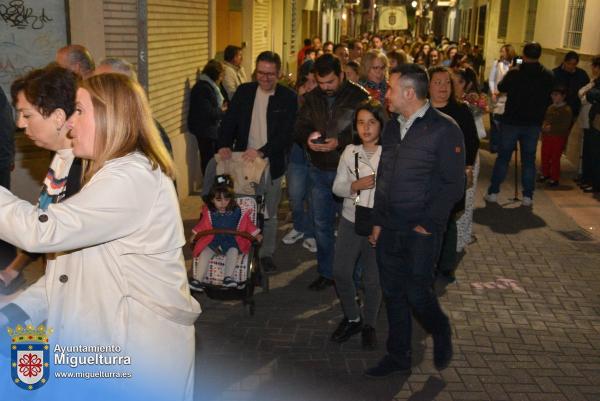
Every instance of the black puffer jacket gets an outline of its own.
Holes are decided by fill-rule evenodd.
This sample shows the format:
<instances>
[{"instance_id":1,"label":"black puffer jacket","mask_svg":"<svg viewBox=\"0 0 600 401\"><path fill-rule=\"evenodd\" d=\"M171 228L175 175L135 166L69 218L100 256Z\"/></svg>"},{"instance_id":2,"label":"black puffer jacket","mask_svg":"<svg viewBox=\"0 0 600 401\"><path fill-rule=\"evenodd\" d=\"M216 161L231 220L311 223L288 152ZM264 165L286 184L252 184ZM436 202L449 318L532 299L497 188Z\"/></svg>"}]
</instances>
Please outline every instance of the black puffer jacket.
<instances>
[{"instance_id":1,"label":"black puffer jacket","mask_svg":"<svg viewBox=\"0 0 600 401\"><path fill-rule=\"evenodd\" d=\"M306 148L307 139L312 132L318 131L327 138L337 138L339 143L336 151L328 152L314 152L308 149L308 154L313 165L318 168L323 170L336 171L341 153L346 146L352 142L352 135L353 117L356 107L370 95L363 88L352 82L344 80L330 109L327 95L318 87L305 96L305 101L299 112L298 119L296 123L296 141Z\"/></svg>"},{"instance_id":2,"label":"black puffer jacket","mask_svg":"<svg viewBox=\"0 0 600 401\"><path fill-rule=\"evenodd\" d=\"M464 141L462 132L453 120L446 115L430 107L423 117L415 120L402 141L400 141L400 123L394 118L387 122L382 135L382 154L378 170L375 200L375 224L394 230L409 230L419 225L431 232L439 232L444 231L451 211L456 202L463 196L465 181L464 177L465 163Z\"/></svg>"}]
</instances>

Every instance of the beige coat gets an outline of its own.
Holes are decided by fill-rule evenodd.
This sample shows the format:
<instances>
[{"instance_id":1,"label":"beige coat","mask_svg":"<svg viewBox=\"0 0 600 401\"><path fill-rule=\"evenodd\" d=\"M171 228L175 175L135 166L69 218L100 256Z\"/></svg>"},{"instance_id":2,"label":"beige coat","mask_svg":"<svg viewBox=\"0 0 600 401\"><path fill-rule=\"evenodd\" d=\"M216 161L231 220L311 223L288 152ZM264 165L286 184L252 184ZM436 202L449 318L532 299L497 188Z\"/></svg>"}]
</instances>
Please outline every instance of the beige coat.
<instances>
[{"instance_id":1,"label":"beige coat","mask_svg":"<svg viewBox=\"0 0 600 401\"><path fill-rule=\"evenodd\" d=\"M54 345L119 345L122 349L121 356L131 356L132 365L123 369L133 371L135 380L122 383L132 390L139 384L150 391L168 391L168 400L191 400L193 390L194 356L194 323L200 312L199 304L190 296L181 248L185 242L178 202L172 181L158 169L152 170L147 158L137 152L108 162L76 195L60 203L51 205L45 213L0 187L0 238L30 252L50 253L45 276L21 294L14 302L31 317L31 322L36 325L47 319L47 325L55 330L49 341ZM155 387L144 377L161 377Z\"/></svg>"}]
</instances>

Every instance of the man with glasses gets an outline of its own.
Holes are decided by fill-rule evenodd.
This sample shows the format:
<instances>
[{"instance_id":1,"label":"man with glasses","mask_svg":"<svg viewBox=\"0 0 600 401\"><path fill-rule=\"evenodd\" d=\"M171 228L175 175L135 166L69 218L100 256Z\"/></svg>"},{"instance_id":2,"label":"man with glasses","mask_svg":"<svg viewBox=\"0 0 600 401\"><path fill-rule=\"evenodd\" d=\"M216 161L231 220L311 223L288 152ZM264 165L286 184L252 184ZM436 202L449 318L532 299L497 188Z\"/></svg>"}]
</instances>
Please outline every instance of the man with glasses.
<instances>
[{"instance_id":1,"label":"man with glasses","mask_svg":"<svg viewBox=\"0 0 600 401\"><path fill-rule=\"evenodd\" d=\"M286 167L286 158L293 140L292 134L297 112L297 97L293 91L277 83L280 74L281 60L278 54L270 51L266 51L259 54L256 60L255 76L257 81L240 85L233 96L226 114L221 123L220 132L217 147L221 159L230 159L232 151L244 152L243 159L250 160L260 157L267 159L269 163L270 178L265 193L265 204L268 217L264 224L264 239L260 251L261 264L265 272L277 270L272 258L275 249L277 229L277 213L281 195L281 183Z\"/></svg>"},{"instance_id":2,"label":"man with glasses","mask_svg":"<svg viewBox=\"0 0 600 401\"><path fill-rule=\"evenodd\" d=\"M333 285L333 264L335 239L334 232L336 213L341 210L341 202L333 195L332 188L341 154L345 147L352 142L352 125L354 111L359 104L368 98L368 93L355 83L344 79L340 60L332 54L325 54L315 61L313 68L318 87L306 95L304 104L300 110L296 127L297 142L305 145L310 163L309 176L312 184L311 195L311 210L313 215L315 236L317 247L318 277L310 284L309 289L318 291Z\"/></svg>"}]
</instances>

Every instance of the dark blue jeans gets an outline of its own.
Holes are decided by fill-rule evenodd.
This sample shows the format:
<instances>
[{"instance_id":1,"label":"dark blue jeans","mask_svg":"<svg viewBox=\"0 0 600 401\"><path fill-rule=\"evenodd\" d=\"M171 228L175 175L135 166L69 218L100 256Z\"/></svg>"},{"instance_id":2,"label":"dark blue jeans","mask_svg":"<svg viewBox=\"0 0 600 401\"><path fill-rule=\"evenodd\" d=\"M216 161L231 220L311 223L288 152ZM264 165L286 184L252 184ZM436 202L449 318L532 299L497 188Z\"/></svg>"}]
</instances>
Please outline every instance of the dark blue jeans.
<instances>
[{"instance_id":1,"label":"dark blue jeans","mask_svg":"<svg viewBox=\"0 0 600 401\"><path fill-rule=\"evenodd\" d=\"M518 126L502 123L498 154L492 173L491 184L488 190L488 194L494 194L500 192L500 186L506 177L510 161L517 142L519 141L521 161L523 196L533 197L535 182L536 169L535 164L537 144L540 131L540 127L536 125L532 126Z\"/></svg>"},{"instance_id":2,"label":"dark blue jeans","mask_svg":"<svg viewBox=\"0 0 600 401\"><path fill-rule=\"evenodd\" d=\"M449 322L448 318L441 308L433 288L434 280L434 267L438 257L443 237L442 231L426 235L411 231L398 231L387 229L384 226L377 243L376 251L382 289L387 311L388 327L387 351L390 356L400 364L410 362L412 331L411 311L427 333L434 334L449 331Z\"/></svg>"},{"instance_id":3,"label":"dark blue jeans","mask_svg":"<svg viewBox=\"0 0 600 401\"><path fill-rule=\"evenodd\" d=\"M304 233L304 238L314 238L313 218L310 206L310 197L311 185L309 175L309 164L305 156L304 151L299 145L295 144L291 148L290 159L287 171L287 189L292 213L293 227L298 232ZM305 209L305 203L309 206Z\"/></svg>"},{"instance_id":4,"label":"dark blue jeans","mask_svg":"<svg viewBox=\"0 0 600 401\"><path fill-rule=\"evenodd\" d=\"M335 197L332 191L332 186L336 175L336 171L328 171L319 169L311 165L309 169L309 176L312 184L310 205L313 215L315 239L317 244L317 251L318 273L322 276L329 279L333 279L333 267L335 238L334 234L335 228L336 215L341 209L341 202L339 198Z\"/></svg>"}]
</instances>

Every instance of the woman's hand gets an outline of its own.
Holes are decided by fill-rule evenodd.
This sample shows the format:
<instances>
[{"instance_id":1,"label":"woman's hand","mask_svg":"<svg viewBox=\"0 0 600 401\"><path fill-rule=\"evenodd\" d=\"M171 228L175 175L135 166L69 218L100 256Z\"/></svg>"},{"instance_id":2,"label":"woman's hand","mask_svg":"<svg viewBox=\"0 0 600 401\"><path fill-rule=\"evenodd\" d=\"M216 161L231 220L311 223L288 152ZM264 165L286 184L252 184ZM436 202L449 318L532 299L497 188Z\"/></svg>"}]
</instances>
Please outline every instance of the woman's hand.
<instances>
[{"instance_id":1,"label":"woman's hand","mask_svg":"<svg viewBox=\"0 0 600 401\"><path fill-rule=\"evenodd\" d=\"M263 238L263 235L259 233L260 234L257 234L254 236L258 242L262 242Z\"/></svg>"},{"instance_id":2,"label":"woman's hand","mask_svg":"<svg viewBox=\"0 0 600 401\"><path fill-rule=\"evenodd\" d=\"M371 189L375 187L375 176L376 175L372 174L371 175L363 177L355 181L351 184L351 189L352 193L356 193L360 190L364 190Z\"/></svg>"}]
</instances>

